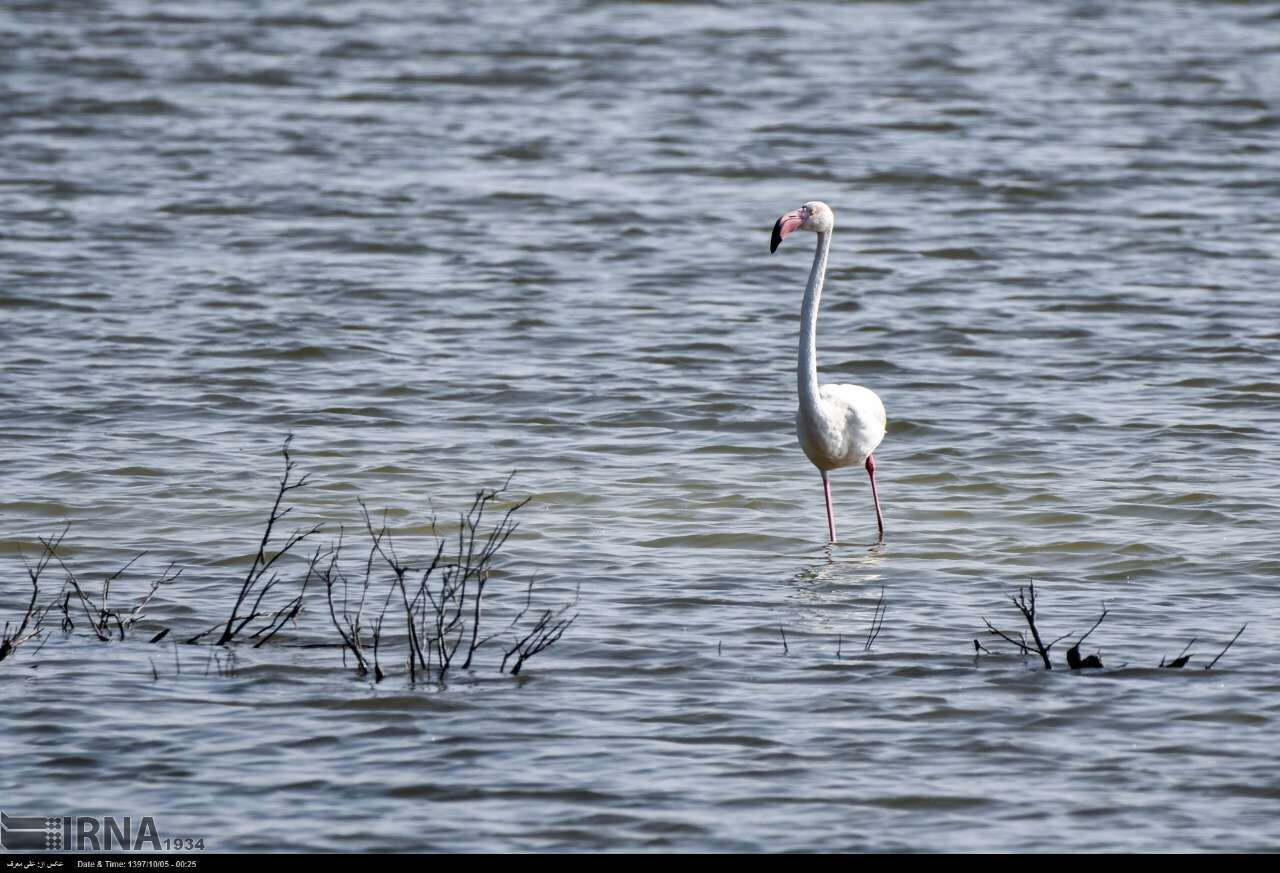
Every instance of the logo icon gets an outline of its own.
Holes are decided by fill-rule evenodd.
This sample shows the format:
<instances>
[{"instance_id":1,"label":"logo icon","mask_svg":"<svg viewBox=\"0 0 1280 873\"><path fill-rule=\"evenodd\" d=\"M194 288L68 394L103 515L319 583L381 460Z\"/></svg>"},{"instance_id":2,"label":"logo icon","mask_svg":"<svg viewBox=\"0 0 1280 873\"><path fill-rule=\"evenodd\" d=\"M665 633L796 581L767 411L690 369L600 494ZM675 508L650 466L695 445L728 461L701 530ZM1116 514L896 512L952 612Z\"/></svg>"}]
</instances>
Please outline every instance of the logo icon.
<instances>
[{"instance_id":1,"label":"logo icon","mask_svg":"<svg viewBox=\"0 0 1280 873\"><path fill-rule=\"evenodd\" d=\"M11 851L36 851L49 850L58 851L63 848L63 836L62 819L54 817L12 816L0 811L0 845Z\"/></svg>"}]
</instances>

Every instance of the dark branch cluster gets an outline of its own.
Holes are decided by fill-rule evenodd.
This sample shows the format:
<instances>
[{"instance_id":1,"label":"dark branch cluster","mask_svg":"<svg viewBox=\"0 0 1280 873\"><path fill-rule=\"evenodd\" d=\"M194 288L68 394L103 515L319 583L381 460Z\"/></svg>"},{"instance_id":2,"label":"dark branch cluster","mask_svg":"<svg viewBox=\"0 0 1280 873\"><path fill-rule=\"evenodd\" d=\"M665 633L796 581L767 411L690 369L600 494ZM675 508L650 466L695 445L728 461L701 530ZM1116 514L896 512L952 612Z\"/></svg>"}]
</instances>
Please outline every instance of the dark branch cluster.
<instances>
[{"instance_id":1,"label":"dark branch cluster","mask_svg":"<svg viewBox=\"0 0 1280 873\"><path fill-rule=\"evenodd\" d=\"M566 616L577 600L557 609L533 610L533 582L527 586L525 605L503 629L488 635L483 630L487 593L495 558L519 525L514 516L529 500L517 500L498 510L505 499L510 478L501 488L478 490L468 510L459 514L457 535L440 536L435 518L431 520L437 543L430 557L417 565L400 556L385 518L378 524L361 502L370 545L357 584L345 573L338 558L344 543L341 535L321 576L326 588L331 619L360 675L372 672L377 682L384 677L380 655L384 626L393 601L401 618L397 625L403 631L406 669L412 682L421 674L443 679L452 667L469 670L478 651L496 638L506 636L510 641L498 670L516 675L528 659L557 642L577 616ZM366 637L366 610L375 586L380 606ZM381 583L375 577L375 566L385 573ZM525 620L537 611L531 623Z\"/></svg>"},{"instance_id":2,"label":"dark branch cluster","mask_svg":"<svg viewBox=\"0 0 1280 873\"><path fill-rule=\"evenodd\" d=\"M1163 656L1159 666L1163 668L1178 669L1184 668L1193 656L1188 652L1199 639L1194 637L1183 649L1178 656L1166 662ZM1235 634L1222 650L1203 668L1211 670L1241 636L1248 625L1247 621Z\"/></svg>"},{"instance_id":3,"label":"dark branch cluster","mask_svg":"<svg viewBox=\"0 0 1280 873\"><path fill-rule=\"evenodd\" d=\"M563 634L577 619L578 613L566 617L567 612L578 604L578 591L573 600L557 609L542 609L531 627L521 635L517 629L532 609L533 593L533 581L528 586L525 605L508 626L507 632L515 634L514 642L505 652L499 671L505 670L510 660L511 666L508 672L512 675L517 675L527 660L548 648L560 639Z\"/></svg>"},{"instance_id":4,"label":"dark branch cluster","mask_svg":"<svg viewBox=\"0 0 1280 873\"><path fill-rule=\"evenodd\" d=\"M73 631L76 626L73 614L77 612L72 606L73 599L85 619L86 626L101 641L126 638L126 632L146 616L144 612L162 586L175 582L183 571L171 563L153 583L144 597L127 612L111 607L109 598L112 584L123 576L145 553L139 554L103 581L99 595L95 598L88 594L76 574L54 550L66 532L67 528L52 542L41 539L47 554L53 554L65 575L65 585L57 605L62 615L61 626L64 631Z\"/></svg>"},{"instance_id":5,"label":"dark branch cluster","mask_svg":"<svg viewBox=\"0 0 1280 873\"><path fill-rule=\"evenodd\" d=\"M112 584L121 578L145 553L136 556L119 569L105 578L97 595L90 596L80 578L59 553L59 549L70 527L69 522L56 536L38 539L43 551L34 564L26 563L27 574L32 587L32 594L23 618L15 627L13 622L6 622L3 636L0 640L0 661L9 656L21 644L42 635L49 615L56 610L61 614L60 627L65 633L77 629L77 618L83 616L85 626L100 640L125 639L128 631L146 616L145 611L160 588L177 580L181 573L171 563L152 584L146 595L131 607L116 608L110 601ZM38 606L42 578L54 563L63 572L63 584L51 601Z\"/></svg>"},{"instance_id":6,"label":"dark branch cluster","mask_svg":"<svg viewBox=\"0 0 1280 873\"><path fill-rule=\"evenodd\" d=\"M1043 641L1038 623L1035 581L1031 581L1026 589L1019 588L1016 594L1010 596L1010 600L1020 613L1031 634L1031 641L1023 631L1012 631L998 628L983 616L983 621L989 634L1013 646L1024 656L1035 652L1041 659L1045 670L1052 670L1050 652L1054 645L1073 634L1062 635L1047 643ZM1066 653L1065 661L1070 670L1089 669L1100 669L1104 666L1100 651L1083 657L1080 652L1080 647L1098 628L1110 613L1104 601L1100 615L1088 631L1081 635ZM1183 668L1192 657L1186 653L1197 640L1193 639L1178 656L1170 661L1161 660L1160 667ZM1243 633L1246 623L1235 635L1219 654L1204 668L1210 670ZM975 657L980 653L992 653L975 638L973 642Z\"/></svg>"},{"instance_id":7,"label":"dark branch cluster","mask_svg":"<svg viewBox=\"0 0 1280 873\"><path fill-rule=\"evenodd\" d=\"M1022 615L1032 635L1035 650L1042 660L1046 670L1053 670L1049 653L1054 645L1066 636L1060 637L1047 644L1043 642L1036 620L1036 592L1033 580L1026 589L1019 588L1017 594L1010 596L1010 600ZM1032 650L1024 633L1020 631L1009 632L997 628L984 617L983 621L991 634L1018 648L1021 654L1026 655Z\"/></svg>"},{"instance_id":8,"label":"dark branch cluster","mask_svg":"<svg viewBox=\"0 0 1280 873\"><path fill-rule=\"evenodd\" d=\"M365 504L360 503L370 544L356 573L350 574L343 568L344 534L340 528L336 543L312 550L301 572L286 569L298 547L321 531L318 523L279 537L280 524L292 511L288 495L307 484L307 476L296 476L289 435L282 448L283 470L253 561L238 585L225 619L185 639L188 644L212 642L226 653L212 653L205 669L231 676L237 668L232 643L249 643L259 648L303 615L307 592L317 579L324 586L329 617L340 638L342 650L354 659L357 673L383 680L384 627L394 629L397 647L402 636L410 681L428 673L441 681L451 668L470 669L480 649L501 637L502 658L498 671L518 674L529 659L556 644L576 619L577 598L557 608L535 608L534 583L528 583L514 618L489 634L482 629L491 598L487 598L496 558L518 527L515 516L529 501L508 499L509 478L500 488L478 490L469 508L459 514L456 534L441 535L433 518L436 544L428 558L419 563L401 559L386 521L376 525ZM99 591L91 593L57 550L67 532L66 526L56 537L40 540L43 551L35 563L26 566L31 588L30 600L21 618L5 622L0 642L0 662L25 643L44 635L49 614L60 613L62 631L89 630L99 641L124 640L129 630L142 619L158 591L182 575L171 563L136 605L118 608L111 600L113 586L142 555L105 578ZM65 579L55 598L42 604L42 579L53 565L61 569ZM167 626L149 638L155 644L170 634Z\"/></svg>"}]
</instances>

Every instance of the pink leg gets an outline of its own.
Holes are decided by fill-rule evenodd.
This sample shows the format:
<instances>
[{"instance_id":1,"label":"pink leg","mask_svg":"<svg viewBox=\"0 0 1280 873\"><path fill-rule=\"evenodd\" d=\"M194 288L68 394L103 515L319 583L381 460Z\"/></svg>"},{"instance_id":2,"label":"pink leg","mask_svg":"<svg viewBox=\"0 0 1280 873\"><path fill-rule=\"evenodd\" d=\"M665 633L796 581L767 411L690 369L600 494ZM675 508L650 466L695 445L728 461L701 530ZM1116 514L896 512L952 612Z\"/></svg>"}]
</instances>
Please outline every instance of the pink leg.
<instances>
[{"instance_id":1,"label":"pink leg","mask_svg":"<svg viewBox=\"0 0 1280 873\"><path fill-rule=\"evenodd\" d=\"M884 542L884 523L877 491L875 476L876 467L873 458L870 454L867 458L865 466L870 478L871 488L874 502L879 533L879 542Z\"/></svg>"},{"instance_id":2,"label":"pink leg","mask_svg":"<svg viewBox=\"0 0 1280 873\"><path fill-rule=\"evenodd\" d=\"M834 514L829 481L827 471L821 471L823 483L829 535L829 539L832 544L837 542L834 520Z\"/></svg>"}]
</instances>

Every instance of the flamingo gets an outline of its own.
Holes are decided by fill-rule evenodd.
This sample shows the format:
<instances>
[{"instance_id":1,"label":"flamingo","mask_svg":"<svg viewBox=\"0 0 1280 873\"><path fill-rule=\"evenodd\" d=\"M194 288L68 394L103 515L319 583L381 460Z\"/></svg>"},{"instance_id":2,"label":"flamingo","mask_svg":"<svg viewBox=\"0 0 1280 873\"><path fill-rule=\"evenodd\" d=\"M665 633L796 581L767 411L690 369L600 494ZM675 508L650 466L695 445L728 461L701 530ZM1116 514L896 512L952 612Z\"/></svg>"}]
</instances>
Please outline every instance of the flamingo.
<instances>
[{"instance_id":1,"label":"flamingo","mask_svg":"<svg viewBox=\"0 0 1280 873\"><path fill-rule=\"evenodd\" d=\"M773 228L769 252L774 253L783 239L797 229L815 232L819 238L803 301L797 371L799 406L796 420L798 441L807 457L818 469L822 478L830 543L837 542L829 474L834 469L863 464L869 476L880 542L884 541L884 525L876 484L876 465L872 456L886 433L886 415L883 403L873 391L859 385L845 384L819 385L816 362L816 326L834 223L834 214L830 206L820 201L811 201L779 218Z\"/></svg>"}]
</instances>

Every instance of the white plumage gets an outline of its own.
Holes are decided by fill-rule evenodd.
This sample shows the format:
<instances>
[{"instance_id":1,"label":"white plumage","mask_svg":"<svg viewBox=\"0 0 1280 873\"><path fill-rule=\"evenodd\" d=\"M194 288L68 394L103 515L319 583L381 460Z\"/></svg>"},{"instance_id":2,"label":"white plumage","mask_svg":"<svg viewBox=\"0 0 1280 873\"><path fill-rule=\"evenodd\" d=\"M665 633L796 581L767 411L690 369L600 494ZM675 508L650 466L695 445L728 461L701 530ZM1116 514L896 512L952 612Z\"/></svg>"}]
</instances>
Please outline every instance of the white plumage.
<instances>
[{"instance_id":1,"label":"white plumage","mask_svg":"<svg viewBox=\"0 0 1280 873\"><path fill-rule=\"evenodd\" d=\"M819 388L819 403L800 407L797 413L797 435L801 446L809 460L821 471L863 464L883 440L886 428L886 414L880 398L872 391L862 386L850 384L824 384Z\"/></svg>"}]
</instances>

